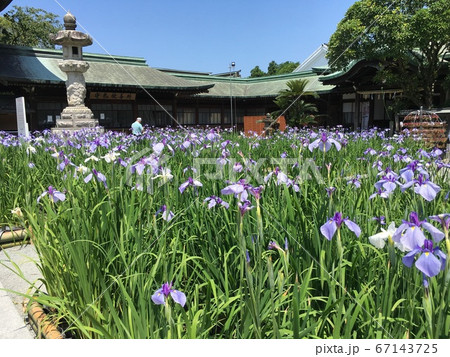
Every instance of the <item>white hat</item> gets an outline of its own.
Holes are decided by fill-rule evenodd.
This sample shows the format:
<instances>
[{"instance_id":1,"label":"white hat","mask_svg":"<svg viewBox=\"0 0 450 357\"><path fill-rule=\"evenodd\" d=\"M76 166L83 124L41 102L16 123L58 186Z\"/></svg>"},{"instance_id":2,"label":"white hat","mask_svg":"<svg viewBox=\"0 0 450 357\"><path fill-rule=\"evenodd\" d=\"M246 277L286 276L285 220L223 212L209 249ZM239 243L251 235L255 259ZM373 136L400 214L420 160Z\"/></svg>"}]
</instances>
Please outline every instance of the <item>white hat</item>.
<instances>
[{"instance_id":1,"label":"white hat","mask_svg":"<svg viewBox=\"0 0 450 357\"><path fill-rule=\"evenodd\" d=\"M135 120L140 121L142 121L142 119L143 118L139 117Z\"/></svg>"}]
</instances>

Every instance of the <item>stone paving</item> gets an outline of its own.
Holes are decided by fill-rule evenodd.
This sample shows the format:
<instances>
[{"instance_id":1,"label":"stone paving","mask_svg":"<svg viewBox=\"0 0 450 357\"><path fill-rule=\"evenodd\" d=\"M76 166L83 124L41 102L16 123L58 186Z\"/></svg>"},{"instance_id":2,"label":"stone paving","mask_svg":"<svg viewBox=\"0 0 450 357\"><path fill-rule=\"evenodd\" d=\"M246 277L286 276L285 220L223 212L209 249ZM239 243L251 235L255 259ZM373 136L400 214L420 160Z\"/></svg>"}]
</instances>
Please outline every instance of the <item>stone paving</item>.
<instances>
[{"instance_id":1,"label":"stone paving","mask_svg":"<svg viewBox=\"0 0 450 357\"><path fill-rule=\"evenodd\" d=\"M10 290L25 294L29 293L30 284L35 283L38 287L42 284L37 280L42 276L35 262L39 259L33 245L24 245L0 250L0 339L34 339L35 335L27 322L25 322L26 315L24 311L24 301L25 297L2 289ZM10 262L14 262L20 269L22 277L16 274L14 265ZM7 268L13 269L13 271Z\"/></svg>"}]
</instances>

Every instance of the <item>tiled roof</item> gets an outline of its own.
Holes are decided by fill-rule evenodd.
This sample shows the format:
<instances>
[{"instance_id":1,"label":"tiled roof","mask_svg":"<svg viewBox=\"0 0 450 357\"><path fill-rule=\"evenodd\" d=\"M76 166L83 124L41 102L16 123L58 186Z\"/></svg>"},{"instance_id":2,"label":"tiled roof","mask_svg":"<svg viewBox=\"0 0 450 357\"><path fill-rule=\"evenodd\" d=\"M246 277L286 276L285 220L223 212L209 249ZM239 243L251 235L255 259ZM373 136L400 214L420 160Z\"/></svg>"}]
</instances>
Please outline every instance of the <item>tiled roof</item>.
<instances>
[{"instance_id":1,"label":"tiled roof","mask_svg":"<svg viewBox=\"0 0 450 357\"><path fill-rule=\"evenodd\" d=\"M307 79L309 82L306 88L307 91L314 91L318 93L324 93L331 90L335 87L331 85L323 85L319 80L319 75L311 71L298 72L280 75L255 78L233 78L207 76L200 76L174 73L174 75L199 84L207 82L215 84L208 92L199 94L200 97L214 97L218 98L225 97L230 97L230 93L234 97L250 98L269 97L276 97L280 91L288 88L286 84L289 80L303 79Z\"/></svg>"},{"instance_id":2,"label":"tiled roof","mask_svg":"<svg viewBox=\"0 0 450 357\"><path fill-rule=\"evenodd\" d=\"M83 59L90 63L90 68L85 74L86 85L92 85L114 87L142 87L147 89L179 91L183 92L196 93L201 97L215 98L234 97L249 98L276 97L281 90L288 89L286 84L289 80L304 79L310 80L306 90L321 93L327 92L335 87L331 85L324 85L319 79L320 75L317 70L311 70L280 75L256 78L248 78L215 76L204 73L197 73L178 71L171 72L167 70L162 71L149 67L146 63L145 59L137 57L111 56L83 53ZM66 80L66 74L60 70L58 64L62 59L62 54L60 50L50 50L25 47L0 45L0 80L21 83L29 82L36 83L61 84Z\"/></svg>"},{"instance_id":3,"label":"tiled roof","mask_svg":"<svg viewBox=\"0 0 450 357\"><path fill-rule=\"evenodd\" d=\"M296 72L300 72L308 70L311 70L316 67L323 67L327 68L328 66L328 61L325 56L328 50L328 46L325 44L323 44L318 48L304 61L293 71Z\"/></svg>"},{"instance_id":4,"label":"tiled roof","mask_svg":"<svg viewBox=\"0 0 450 357\"><path fill-rule=\"evenodd\" d=\"M10 4L12 0L0 0L0 11L2 11Z\"/></svg>"},{"instance_id":5,"label":"tiled roof","mask_svg":"<svg viewBox=\"0 0 450 357\"><path fill-rule=\"evenodd\" d=\"M356 75L361 69L371 67L375 68L379 68L379 64L378 61L358 60L352 60L347 66L344 70L339 71L326 75L320 77L320 80L324 83L331 85L340 83Z\"/></svg>"},{"instance_id":6,"label":"tiled roof","mask_svg":"<svg viewBox=\"0 0 450 357\"><path fill-rule=\"evenodd\" d=\"M147 66L144 59L131 57L114 57L91 54L83 54L84 60L90 63L90 68L85 74L86 83L91 85L144 87L148 89L199 92L204 91L211 87L212 83L194 83L185 79L172 76ZM57 84L66 81L66 74L60 70L58 64L62 59L62 51L54 50L46 50L23 47L0 45L0 79L15 82L52 83Z\"/></svg>"}]
</instances>

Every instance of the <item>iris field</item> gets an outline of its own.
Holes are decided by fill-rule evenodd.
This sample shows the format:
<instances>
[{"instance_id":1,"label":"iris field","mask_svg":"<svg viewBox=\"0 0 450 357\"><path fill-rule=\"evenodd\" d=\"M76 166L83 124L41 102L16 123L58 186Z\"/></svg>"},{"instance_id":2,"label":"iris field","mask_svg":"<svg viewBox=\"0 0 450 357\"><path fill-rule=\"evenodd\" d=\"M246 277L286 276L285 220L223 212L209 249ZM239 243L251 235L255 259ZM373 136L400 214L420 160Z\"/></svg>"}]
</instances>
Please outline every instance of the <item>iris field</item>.
<instances>
[{"instance_id":1,"label":"iris field","mask_svg":"<svg viewBox=\"0 0 450 357\"><path fill-rule=\"evenodd\" d=\"M247 136L214 129L149 129L142 137L110 132L100 135L88 131L64 137L52 136L50 132L35 133L25 140L0 132L0 225L26 226L39 254L43 280L34 282L33 299L45 305L53 322L59 323L66 337L90 338L448 338L450 329L449 286L450 165L441 150L428 147L419 138L407 133L388 138L386 131L346 132L340 128L329 131L291 129L270 137ZM48 294L38 291L44 283Z\"/></svg>"}]
</instances>

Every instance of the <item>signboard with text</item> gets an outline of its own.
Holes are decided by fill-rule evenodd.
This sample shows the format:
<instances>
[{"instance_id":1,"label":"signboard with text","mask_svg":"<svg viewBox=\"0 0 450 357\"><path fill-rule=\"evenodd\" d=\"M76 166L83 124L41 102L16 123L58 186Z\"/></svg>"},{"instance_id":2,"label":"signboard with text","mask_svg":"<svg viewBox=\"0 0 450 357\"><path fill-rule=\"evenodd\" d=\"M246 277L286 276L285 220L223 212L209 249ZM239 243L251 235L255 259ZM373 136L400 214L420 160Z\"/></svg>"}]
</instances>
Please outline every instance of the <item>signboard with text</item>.
<instances>
[{"instance_id":1,"label":"signboard with text","mask_svg":"<svg viewBox=\"0 0 450 357\"><path fill-rule=\"evenodd\" d=\"M29 136L29 132L28 125L26 121L25 101L24 97L19 97L17 98L16 99L16 109L17 125L18 135Z\"/></svg>"},{"instance_id":2,"label":"signboard with text","mask_svg":"<svg viewBox=\"0 0 450 357\"><path fill-rule=\"evenodd\" d=\"M90 99L95 99L116 100L127 100L134 101L136 97L136 93L126 93L106 92L90 92Z\"/></svg>"}]
</instances>

